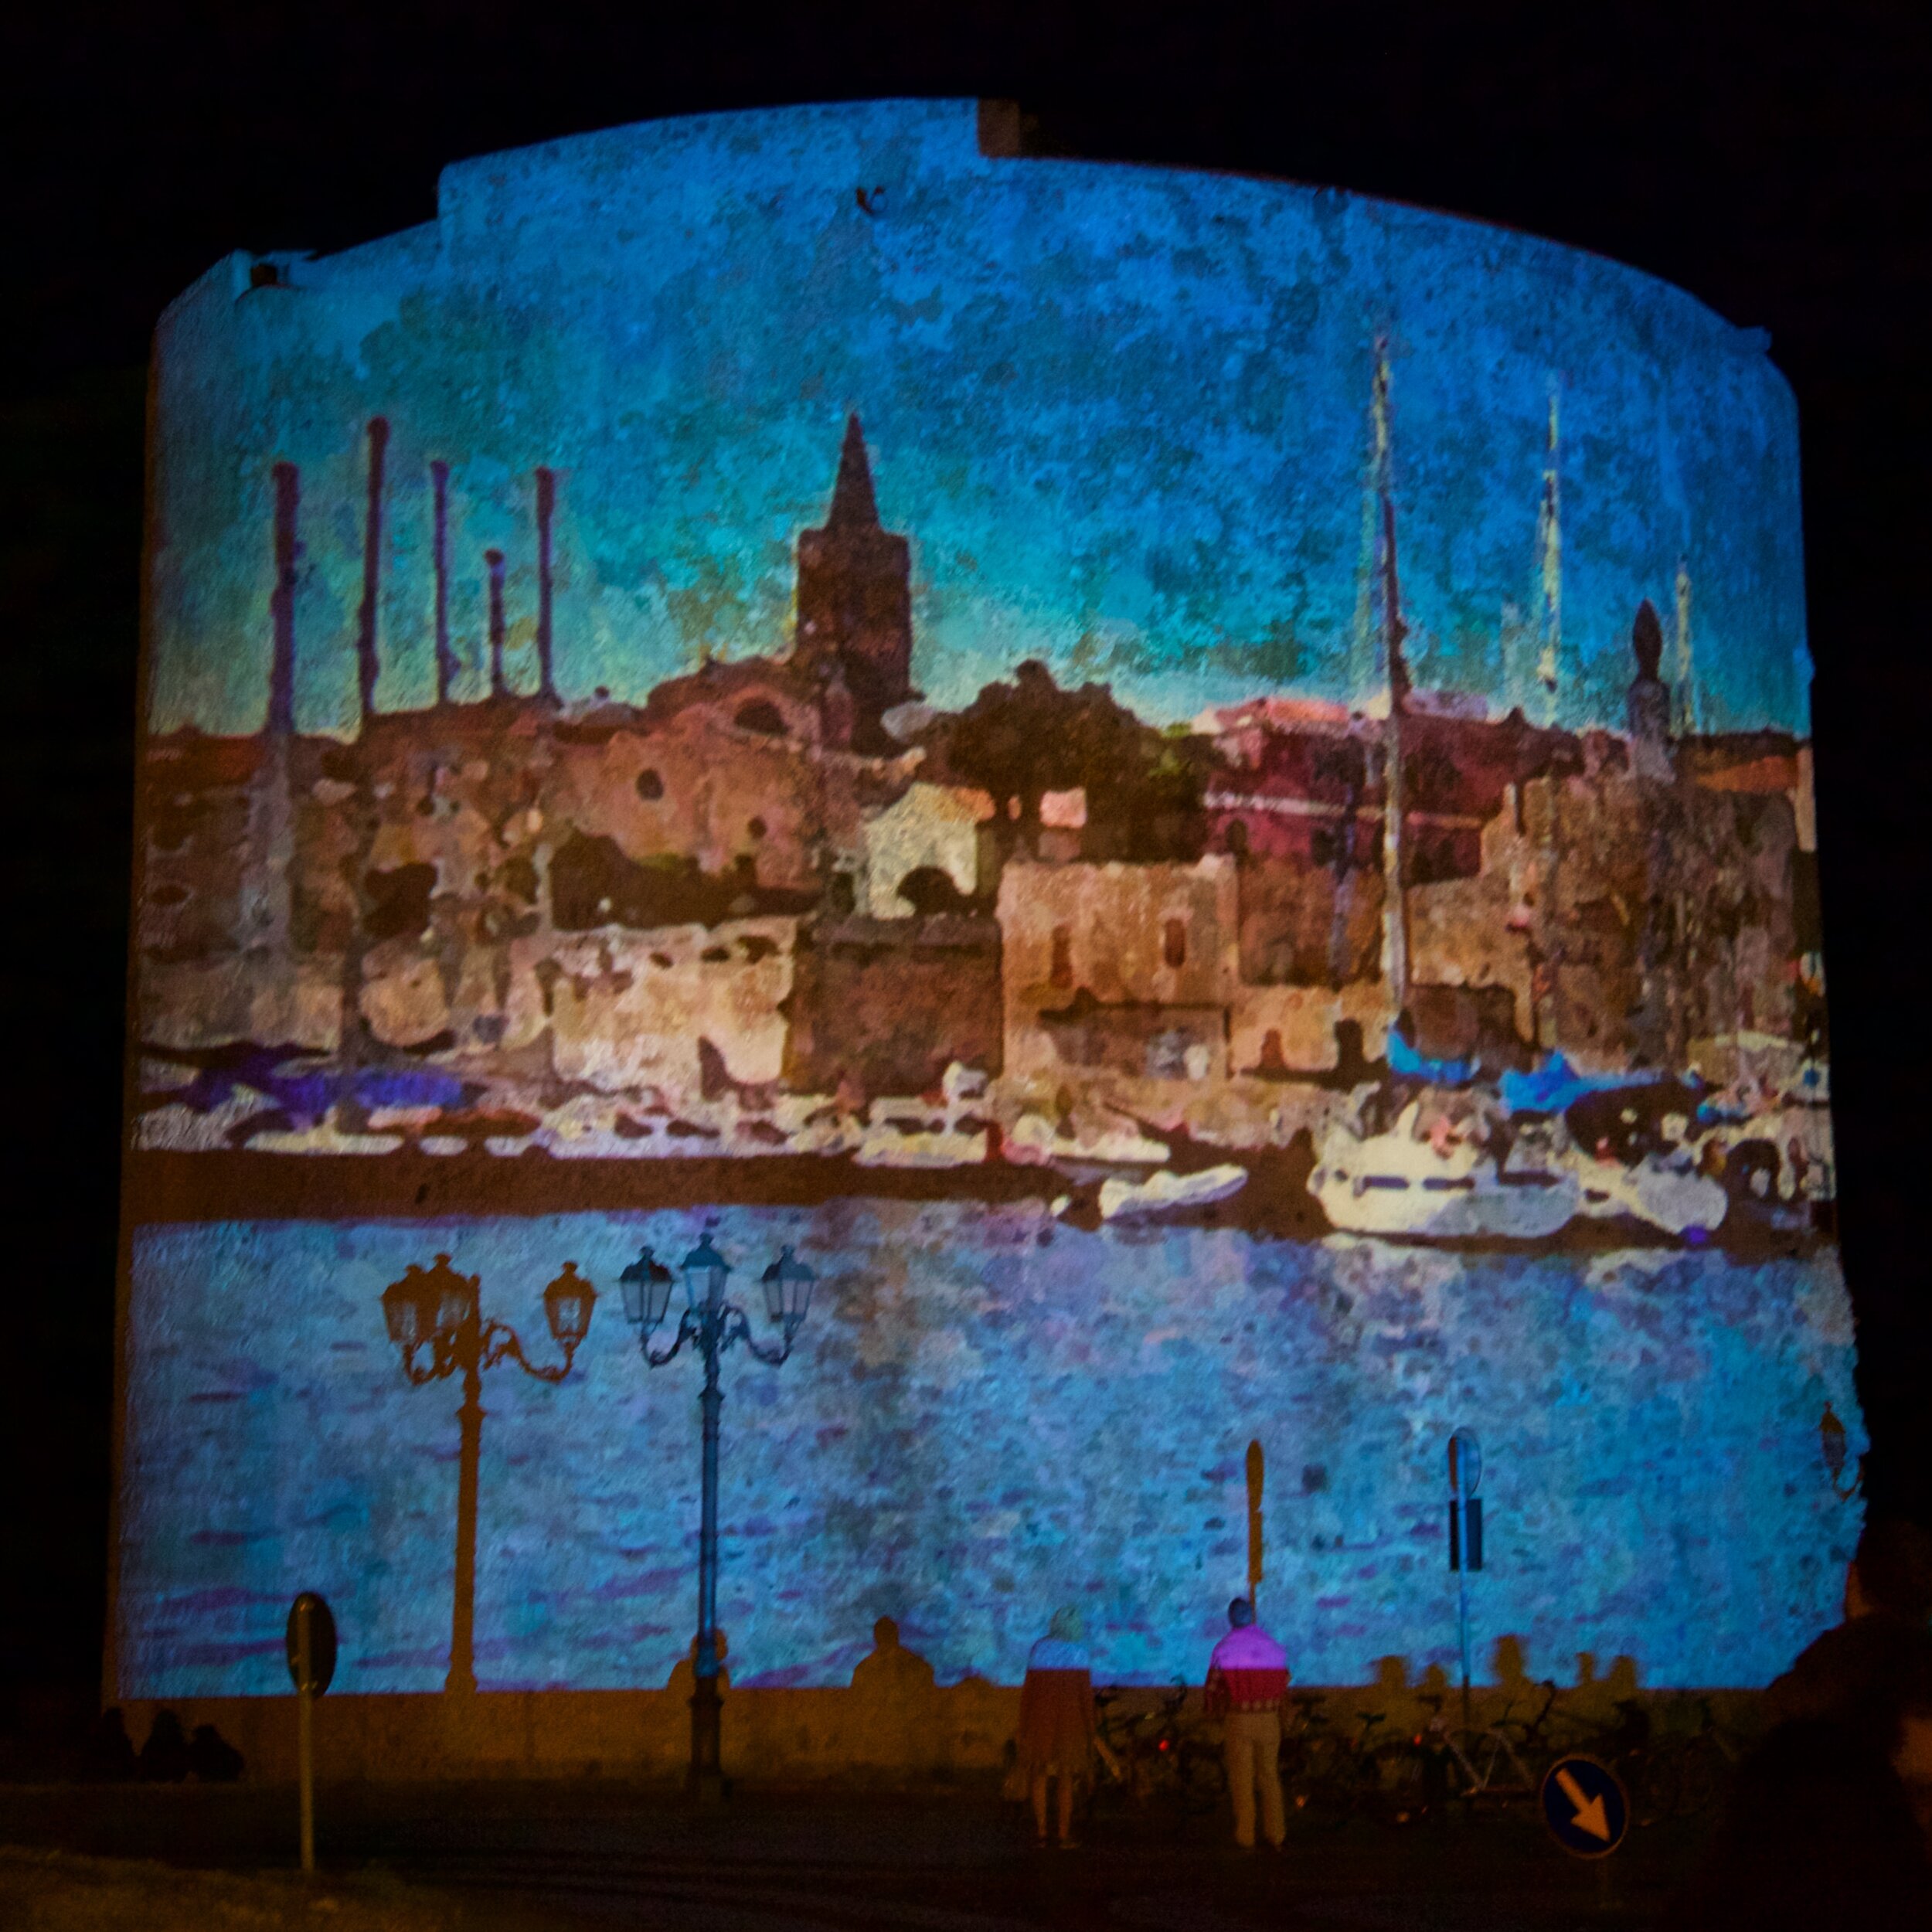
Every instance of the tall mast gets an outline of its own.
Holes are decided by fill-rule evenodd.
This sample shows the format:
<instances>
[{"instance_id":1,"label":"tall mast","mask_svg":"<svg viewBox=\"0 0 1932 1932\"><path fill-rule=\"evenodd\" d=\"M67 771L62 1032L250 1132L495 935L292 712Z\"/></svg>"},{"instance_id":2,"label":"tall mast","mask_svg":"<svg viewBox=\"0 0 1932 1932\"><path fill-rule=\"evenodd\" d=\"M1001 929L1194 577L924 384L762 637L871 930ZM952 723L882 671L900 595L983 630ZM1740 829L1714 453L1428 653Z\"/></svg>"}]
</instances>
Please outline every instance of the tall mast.
<instances>
[{"instance_id":1,"label":"tall mast","mask_svg":"<svg viewBox=\"0 0 1932 1932\"><path fill-rule=\"evenodd\" d=\"M1560 515L1559 391L1554 377L1550 383L1546 457L1542 496L1539 510L1537 543L1540 596L1537 679L1542 688L1546 723L1555 723L1562 635L1562 548Z\"/></svg>"},{"instance_id":2,"label":"tall mast","mask_svg":"<svg viewBox=\"0 0 1932 1932\"><path fill-rule=\"evenodd\" d=\"M1390 461L1388 346L1386 336L1376 338L1368 459L1364 474L1358 592L1352 638L1349 695L1352 702L1360 705L1376 681L1385 645L1376 608L1381 592L1382 505L1388 494Z\"/></svg>"},{"instance_id":3,"label":"tall mast","mask_svg":"<svg viewBox=\"0 0 1932 1932\"><path fill-rule=\"evenodd\" d=\"M1406 805L1403 767L1403 722L1410 688L1403 645L1407 629L1400 614L1395 514L1389 451L1389 367L1386 338L1378 342L1374 412L1376 427L1379 544L1377 573L1389 700L1384 740L1384 833L1383 845L1385 879L1384 969L1390 995L1392 1020L1399 1017L1406 1003L1409 979L1408 938L1405 890Z\"/></svg>"},{"instance_id":4,"label":"tall mast","mask_svg":"<svg viewBox=\"0 0 1932 1932\"><path fill-rule=\"evenodd\" d=\"M1675 729L1680 736L1696 735L1699 728L1697 700L1694 677L1691 621L1692 588L1686 559L1680 559L1675 580Z\"/></svg>"}]
</instances>

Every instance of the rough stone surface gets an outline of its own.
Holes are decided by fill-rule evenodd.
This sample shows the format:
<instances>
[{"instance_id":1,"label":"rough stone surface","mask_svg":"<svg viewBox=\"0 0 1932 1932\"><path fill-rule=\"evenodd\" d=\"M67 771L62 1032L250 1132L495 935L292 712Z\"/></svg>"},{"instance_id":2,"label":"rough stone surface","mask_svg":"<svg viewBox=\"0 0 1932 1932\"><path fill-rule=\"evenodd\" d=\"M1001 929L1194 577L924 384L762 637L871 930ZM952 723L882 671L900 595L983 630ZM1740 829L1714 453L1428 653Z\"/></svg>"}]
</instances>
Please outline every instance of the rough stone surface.
<instances>
[{"instance_id":1,"label":"rough stone surface","mask_svg":"<svg viewBox=\"0 0 1932 1932\"><path fill-rule=\"evenodd\" d=\"M1082 1603L1101 1675L1129 1682L1195 1677L1246 1569L1246 1445L1264 1444L1269 1614L1305 1682L1359 1682L1383 1656L1448 1664L1455 1645L1454 1585L1445 1565L1444 1443L1461 1425L1484 1441L1489 1568L1471 1582L1479 1653L1515 1634L1532 1676L1571 1674L1575 1652L1630 1655L1648 1684L1758 1684L1832 1617L1859 1513L1835 1495L1818 1448L1824 1405L1855 1418L1849 1306L1834 1261L1740 1264L1687 1253L1462 1258L1352 1242L1277 1243L1209 1229L1080 1233L1026 1206L847 1202L811 1211L726 1210L714 1237L746 1277L787 1240L823 1276L796 1355L775 1372L736 1353L726 1365L721 1614L740 1685L844 1684L886 1614L947 1682L972 1672L1011 1684L1056 1603ZM499 1368L485 1380L476 1651L486 1689L661 1685L693 1624L697 1464L695 1364L646 1372L613 1290L641 1241L675 1260L703 1223L680 1212L349 1227L295 1223L148 1229L136 1237L122 1516L118 1656L124 1695L178 1696L280 1689L283 1618L296 1590L321 1588L343 1628L342 1689L434 1690L447 1665L457 1432L454 1386L407 1387L382 1324L381 1289L437 1245L483 1278L484 1305L546 1354L538 1291L567 1256L606 1292L571 1379L553 1388Z\"/></svg>"}]
</instances>

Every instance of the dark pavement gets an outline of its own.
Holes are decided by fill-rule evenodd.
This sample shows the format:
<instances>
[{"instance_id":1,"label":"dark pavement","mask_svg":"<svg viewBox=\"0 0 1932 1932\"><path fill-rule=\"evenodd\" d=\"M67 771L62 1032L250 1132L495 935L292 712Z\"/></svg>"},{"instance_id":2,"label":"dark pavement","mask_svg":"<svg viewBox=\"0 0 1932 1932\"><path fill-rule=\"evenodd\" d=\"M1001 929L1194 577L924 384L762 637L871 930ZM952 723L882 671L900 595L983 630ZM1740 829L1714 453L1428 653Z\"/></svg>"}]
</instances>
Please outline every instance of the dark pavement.
<instances>
[{"instance_id":1,"label":"dark pavement","mask_svg":"<svg viewBox=\"0 0 1932 1932\"><path fill-rule=\"evenodd\" d=\"M461 1896L485 1923L689 1928L689 1932L788 1932L791 1928L916 1927L939 1932L1119 1926L1176 1932L1245 1932L1256 1927L1393 1928L1400 1932L1534 1932L1648 1926L1695 1863L1697 1838L1665 1828L1634 1834L1607 1871L1567 1859L1528 1816L1454 1817L1397 1830L1361 1823L1329 1828L1294 1821L1284 1852L1241 1854L1224 1842L1219 1818L1097 1818L1081 1850L1036 1852L1020 1812L981 1789L920 1795L742 1791L716 1811L694 1811L677 1794L622 1785L491 1784L324 1787L318 1798L318 1852L325 1869L348 1878L379 1876ZM293 1788L180 1787L0 1787L0 1842L239 1871L285 1869L294 1861L295 1804Z\"/></svg>"}]
</instances>

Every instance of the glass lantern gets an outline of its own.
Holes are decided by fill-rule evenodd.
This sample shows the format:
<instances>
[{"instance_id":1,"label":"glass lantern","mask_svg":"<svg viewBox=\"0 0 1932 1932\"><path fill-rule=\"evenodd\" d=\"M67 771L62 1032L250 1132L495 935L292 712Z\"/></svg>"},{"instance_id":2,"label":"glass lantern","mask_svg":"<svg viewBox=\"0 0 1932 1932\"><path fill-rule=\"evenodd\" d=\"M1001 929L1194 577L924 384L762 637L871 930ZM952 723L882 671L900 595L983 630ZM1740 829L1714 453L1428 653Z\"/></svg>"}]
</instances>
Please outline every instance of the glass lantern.
<instances>
[{"instance_id":1,"label":"glass lantern","mask_svg":"<svg viewBox=\"0 0 1932 1932\"><path fill-rule=\"evenodd\" d=\"M787 1336L795 1332L806 1316L816 1277L815 1271L796 1259L791 1246L784 1246L779 1258L765 1270L762 1278L768 1317L774 1322L783 1321Z\"/></svg>"},{"instance_id":2,"label":"glass lantern","mask_svg":"<svg viewBox=\"0 0 1932 1932\"><path fill-rule=\"evenodd\" d=\"M566 1260L560 1274L547 1285L543 1296L546 1318L554 1338L569 1352L583 1340L590 1325L596 1293L592 1284L577 1274L574 1260Z\"/></svg>"},{"instance_id":3,"label":"glass lantern","mask_svg":"<svg viewBox=\"0 0 1932 1932\"><path fill-rule=\"evenodd\" d=\"M708 1230L701 1238L699 1244L685 1257L682 1267L688 1302L693 1314L722 1302L729 1266L712 1244Z\"/></svg>"},{"instance_id":4,"label":"glass lantern","mask_svg":"<svg viewBox=\"0 0 1932 1932\"><path fill-rule=\"evenodd\" d=\"M395 1345L407 1351L427 1343L434 1334L435 1291L420 1264L412 1263L408 1265L404 1277L386 1287L381 1298L389 1336Z\"/></svg>"},{"instance_id":5,"label":"glass lantern","mask_svg":"<svg viewBox=\"0 0 1932 1932\"><path fill-rule=\"evenodd\" d=\"M423 1278L426 1302L433 1310L432 1326L438 1334L452 1335L462 1328L476 1311L479 1277L460 1276L451 1267L448 1253L437 1253L434 1268Z\"/></svg>"},{"instance_id":6,"label":"glass lantern","mask_svg":"<svg viewBox=\"0 0 1932 1932\"><path fill-rule=\"evenodd\" d=\"M650 1247L641 1247L638 1260L621 1272L620 1281L627 1321L646 1335L660 1327L667 1313L672 1281L672 1271L657 1261Z\"/></svg>"}]
</instances>

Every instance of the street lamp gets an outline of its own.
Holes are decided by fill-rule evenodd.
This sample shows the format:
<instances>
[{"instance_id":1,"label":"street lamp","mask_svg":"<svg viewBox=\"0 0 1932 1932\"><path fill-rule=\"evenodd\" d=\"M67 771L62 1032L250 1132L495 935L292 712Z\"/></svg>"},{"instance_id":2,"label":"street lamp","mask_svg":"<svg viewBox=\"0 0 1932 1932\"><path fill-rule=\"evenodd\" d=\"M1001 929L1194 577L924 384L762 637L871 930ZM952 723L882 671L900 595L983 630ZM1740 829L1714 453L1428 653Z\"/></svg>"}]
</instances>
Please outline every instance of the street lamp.
<instances>
[{"instance_id":1,"label":"street lamp","mask_svg":"<svg viewBox=\"0 0 1932 1932\"><path fill-rule=\"evenodd\" d=\"M539 1380L555 1383L564 1379L590 1325L597 1291L569 1260L543 1293L546 1324L564 1355L561 1365L541 1365L529 1361L515 1331L505 1324L481 1317L478 1276L462 1277L451 1268L450 1255L439 1253L431 1269L410 1263L403 1277L386 1287L381 1297L389 1337L403 1352L403 1366L410 1384L418 1386L461 1373L464 1398L457 1412L461 1429L451 1661L444 1689L457 1694L475 1692L473 1645L478 1475L480 1451L481 1373L509 1359Z\"/></svg>"},{"instance_id":2,"label":"street lamp","mask_svg":"<svg viewBox=\"0 0 1932 1932\"><path fill-rule=\"evenodd\" d=\"M725 1299L730 1266L713 1246L708 1230L681 1264L687 1304L672 1344L660 1350L649 1339L667 1318L672 1277L647 1246L620 1277L627 1318L638 1331L641 1353L652 1369L668 1364L688 1342L701 1351L705 1367L702 1393L702 1466L699 1615L694 1664L689 1791L699 1801L714 1801L722 1794L719 1672L716 1621L718 1566L717 1492L722 1396L719 1372L719 1358L733 1345L741 1342L757 1359L774 1367L786 1360L808 1310L816 1276L787 1246L761 1277L767 1316L782 1328L783 1342L774 1346L758 1341L743 1309Z\"/></svg>"},{"instance_id":3,"label":"street lamp","mask_svg":"<svg viewBox=\"0 0 1932 1932\"><path fill-rule=\"evenodd\" d=\"M1820 1424L1820 1438L1822 1454L1834 1491L1841 1499L1848 1500L1857 1493L1862 1481L1862 1471L1855 1471L1850 1487L1845 1487L1840 1481L1848 1456L1847 1431L1828 1400Z\"/></svg>"}]
</instances>

